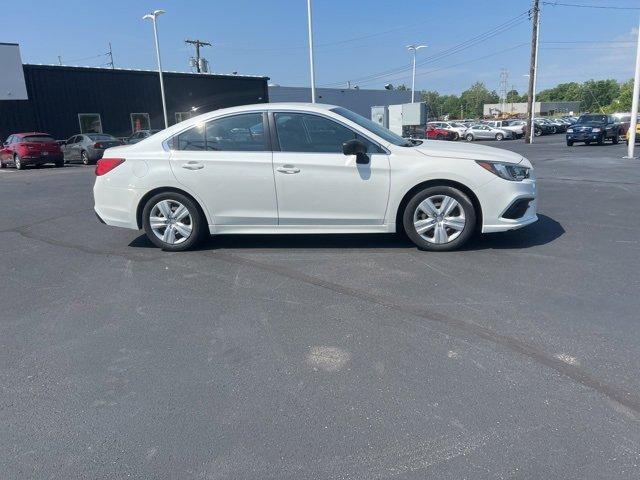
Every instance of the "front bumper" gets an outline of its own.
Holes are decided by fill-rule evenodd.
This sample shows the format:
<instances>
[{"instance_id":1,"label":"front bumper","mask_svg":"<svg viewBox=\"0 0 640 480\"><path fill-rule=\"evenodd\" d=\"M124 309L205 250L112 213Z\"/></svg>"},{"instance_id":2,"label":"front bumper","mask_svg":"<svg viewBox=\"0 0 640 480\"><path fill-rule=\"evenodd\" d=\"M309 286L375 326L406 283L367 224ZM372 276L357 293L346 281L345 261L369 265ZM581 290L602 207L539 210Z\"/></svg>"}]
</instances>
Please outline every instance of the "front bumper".
<instances>
[{"instance_id":1,"label":"front bumper","mask_svg":"<svg viewBox=\"0 0 640 480\"><path fill-rule=\"evenodd\" d=\"M528 179L521 182L512 182L497 177L476 192L482 208L482 233L502 232L521 228L537 221L537 190L535 178ZM506 218L514 216L514 211L518 214L517 218ZM527 202L525 206L521 206L521 202Z\"/></svg>"},{"instance_id":2,"label":"front bumper","mask_svg":"<svg viewBox=\"0 0 640 480\"><path fill-rule=\"evenodd\" d=\"M575 132L566 134L566 139L572 141L597 141L603 134L603 132Z\"/></svg>"}]
</instances>

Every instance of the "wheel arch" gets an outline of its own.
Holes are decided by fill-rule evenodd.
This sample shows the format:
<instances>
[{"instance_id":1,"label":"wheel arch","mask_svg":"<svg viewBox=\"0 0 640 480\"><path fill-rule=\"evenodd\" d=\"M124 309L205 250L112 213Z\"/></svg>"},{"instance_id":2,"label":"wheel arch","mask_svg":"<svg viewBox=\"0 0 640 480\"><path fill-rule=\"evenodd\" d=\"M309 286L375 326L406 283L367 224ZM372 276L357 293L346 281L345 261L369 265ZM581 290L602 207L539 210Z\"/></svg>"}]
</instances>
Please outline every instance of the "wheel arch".
<instances>
[{"instance_id":1,"label":"wheel arch","mask_svg":"<svg viewBox=\"0 0 640 480\"><path fill-rule=\"evenodd\" d=\"M415 194L423 189L435 186L447 186L459 189L468 196L471 201L476 212L476 224L474 227L477 232L482 228L483 216L481 205L478 198L470 188L459 182L447 179L432 179L420 183L414 186L406 192L401 201L396 212L396 232L404 232L404 227L402 219L406 205Z\"/></svg>"},{"instance_id":2,"label":"wheel arch","mask_svg":"<svg viewBox=\"0 0 640 480\"><path fill-rule=\"evenodd\" d=\"M193 201L199 210L199 212L208 224L209 220L200 202L192 195L186 191L175 187L158 187L151 190L142 197L138 203L136 211L136 222L138 229L142 229L142 213L147 202L152 197L160 193L171 192L178 193L187 197Z\"/></svg>"}]
</instances>

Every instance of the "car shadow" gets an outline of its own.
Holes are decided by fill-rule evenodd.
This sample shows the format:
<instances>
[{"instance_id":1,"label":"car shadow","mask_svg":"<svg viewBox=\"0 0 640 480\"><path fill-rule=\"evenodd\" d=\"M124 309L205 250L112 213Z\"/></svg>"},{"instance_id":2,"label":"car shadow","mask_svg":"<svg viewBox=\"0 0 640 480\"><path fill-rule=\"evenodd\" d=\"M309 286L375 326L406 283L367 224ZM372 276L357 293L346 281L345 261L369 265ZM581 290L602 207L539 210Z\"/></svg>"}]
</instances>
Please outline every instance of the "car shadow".
<instances>
[{"instance_id":1,"label":"car shadow","mask_svg":"<svg viewBox=\"0 0 640 480\"><path fill-rule=\"evenodd\" d=\"M194 251L220 249L234 250L251 249L399 249L416 250L415 246L404 234L310 234L306 235L290 234L274 234L272 235L227 235L213 236L200 244ZM522 249L551 243L566 232L560 223L545 215L539 215L539 221L522 229L502 233L478 235L472 238L460 251L467 251L494 249ZM128 246L135 248L156 248L144 234L135 238Z\"/></svg>"}]
</instances>

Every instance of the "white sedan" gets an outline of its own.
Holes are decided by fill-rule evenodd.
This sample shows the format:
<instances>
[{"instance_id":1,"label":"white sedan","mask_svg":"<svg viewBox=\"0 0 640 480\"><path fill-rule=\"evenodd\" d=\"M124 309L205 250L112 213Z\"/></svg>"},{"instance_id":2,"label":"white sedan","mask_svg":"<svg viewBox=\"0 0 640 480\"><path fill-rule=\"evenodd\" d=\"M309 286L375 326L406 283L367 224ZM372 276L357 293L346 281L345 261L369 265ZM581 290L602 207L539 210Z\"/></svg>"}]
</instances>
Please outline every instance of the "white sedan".
<instances>
[{"instance_id":1,"label":"white sedan","mask_svg":"<svg viewBox=\"0 0 640 480\"><path fill-rule=\"evenodd\" d=\"M536 221L536 185L531 163L522 156L509 151L476 145L405 140L375 123L344 108L320 104L276 103L241 106L210 112L175 125L136 144L108 149L96 167L95 212L106 225L144 230L149 239L160 248L171 251L187 250L207 235L231 234L376 233L404 231L420 249L440 251L459 248L476 232L499 232L521 228Z\"/></svg>"}]
</instances>

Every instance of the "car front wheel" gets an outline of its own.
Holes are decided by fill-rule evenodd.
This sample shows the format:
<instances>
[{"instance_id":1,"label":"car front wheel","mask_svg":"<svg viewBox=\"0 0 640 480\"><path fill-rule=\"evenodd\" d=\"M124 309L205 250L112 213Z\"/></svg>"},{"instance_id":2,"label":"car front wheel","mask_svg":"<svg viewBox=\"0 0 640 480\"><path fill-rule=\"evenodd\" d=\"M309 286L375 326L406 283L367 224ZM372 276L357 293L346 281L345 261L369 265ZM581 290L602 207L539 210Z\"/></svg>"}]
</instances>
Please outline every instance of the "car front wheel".
<instances>
[{"instance_id":1,"label":"car front wheel","mask_svg":"<svg viewBox=\"0 0 640 480\"><path fill-rule=\"evenodd\" d=\"M432 251L444 251L458 249L471 237L475 229L476 221L476 213L472 203L466 194L455 188L448 186L436 186L426 188L413 196L407 204L403 213L403 226L407 235L420 249Z\"/></svg>"},{"instance_id":2,"label":"car front wheel","mask_svg":"<svg viewBox=\"0 0 640 480\"><path fill-rule=\"evenodd\" d=\"M19 155L16 154L14 157L14 164L16 169L18 170L22 170L24 169L24 165Z\"/></svg>"},{"instance_id":3,"label":"car front wheel","mask_svg":"<svg viewBox=\"0 0 640 480\"><path fill-rule=\"evenodd\" d=\"M465 135L467 136L465 137L468 142L470 142L474 140L474 138L472 134L467 134L469 135Z\"/></svg>"},{"instance_id":4,"label":"car front wheel","mask_svg":"<svg viewBox=\"0 0 640 480\"><path fill-rule=\"evenodd\" d=\"M180 251L187 250L195 246L202 238L207 230L206 221L197 206L190 198L175 192L165 192L154 196L147 201L143 210L143 227L149 240L157 246L166 251Z\"/></svg>"}]
</instances>

